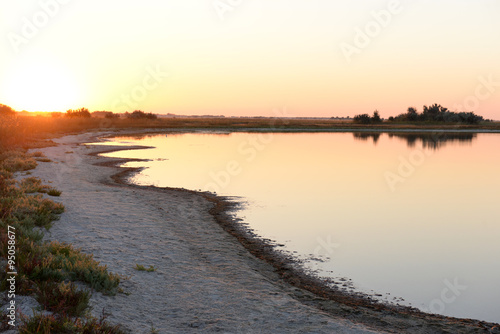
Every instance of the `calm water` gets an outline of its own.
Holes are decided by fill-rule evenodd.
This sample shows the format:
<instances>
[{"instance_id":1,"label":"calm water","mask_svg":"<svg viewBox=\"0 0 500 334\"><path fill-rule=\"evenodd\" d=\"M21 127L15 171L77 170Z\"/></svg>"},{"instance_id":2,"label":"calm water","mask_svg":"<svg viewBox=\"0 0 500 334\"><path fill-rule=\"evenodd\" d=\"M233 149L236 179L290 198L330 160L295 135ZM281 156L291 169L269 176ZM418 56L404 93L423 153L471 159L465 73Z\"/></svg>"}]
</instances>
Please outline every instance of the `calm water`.
<instances>
[{"instance_id":1,"label":"calm water","mask_svg":"<svg viewBox=\"0 0 500 334\"><path fill-rule=\"evenodd\" d=\"M500 195L500 134L446 134L438 136L410 134L395 135L362 133L242 133L220 134L195 133L158 135L141 138L115 138L114 143L154 146L154 149L115 152L105 156L152 159L152 161L126 164L149 167L130 180L139 184L209 190L225 195L241 196L249 203L239 214L250 227L263 237L273 239L298 257L307 259L306 266L322 275L347 280L345 288L372 294L383 300L394 301L435 313L500 322L500 214L498 206Z\"/></svg>"}]
</instances>

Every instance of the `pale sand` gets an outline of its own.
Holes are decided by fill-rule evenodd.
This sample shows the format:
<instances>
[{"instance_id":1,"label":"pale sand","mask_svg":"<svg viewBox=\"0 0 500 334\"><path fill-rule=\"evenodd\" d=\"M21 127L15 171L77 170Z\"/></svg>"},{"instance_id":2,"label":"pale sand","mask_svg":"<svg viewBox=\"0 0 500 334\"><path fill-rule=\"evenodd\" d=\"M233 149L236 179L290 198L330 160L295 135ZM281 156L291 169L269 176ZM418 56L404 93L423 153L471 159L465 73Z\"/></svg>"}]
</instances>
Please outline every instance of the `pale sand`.
<instances>
[{"instance_id":1,"label":"pale sand","mask_svg":"<svg viewBox=\"0 0 500 334\"><path fill-rule=\"evenodd\" d=\"M131 333L149 333L153 325L161 333L342 333L452 333L487 332L478 329L484 326L475 321L459 321L425 315L415 317L386 310L378 311L324 300L308 292L285 283L278 275L272 266L254 257L232 236L225 232L208 211L213 205L200 194L172 189L159 189L115 184L111 177L118 169L102 166L114 160L88 154L109 150L109 146L88 147L79 144L92 141L100 132L65 137L55 140L60 146L41 149L54 163L40 162L33 175L41 178L63 192L59 200L65 204L66 211L46 235L46 239L67 242L91 254L111 271L127 277L120 285L125 292L111 297L94 292L91 299L92 314L97 317L105 311L111 324L122 324ZM134 269L137 264L157 267L156 272L141 272ZM377 331L345 319L368 324ZM28 306L22 310L27 313Z\"/></svg>"}]
</instances>

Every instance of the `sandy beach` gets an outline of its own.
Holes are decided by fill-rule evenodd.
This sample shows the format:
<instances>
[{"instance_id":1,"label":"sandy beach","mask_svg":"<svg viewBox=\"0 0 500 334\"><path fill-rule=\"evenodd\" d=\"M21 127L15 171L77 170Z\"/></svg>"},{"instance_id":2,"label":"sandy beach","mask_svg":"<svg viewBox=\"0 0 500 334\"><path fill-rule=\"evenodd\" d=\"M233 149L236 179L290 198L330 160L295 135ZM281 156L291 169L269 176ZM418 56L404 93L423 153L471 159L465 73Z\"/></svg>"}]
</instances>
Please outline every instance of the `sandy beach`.
<instances>
[{"instance_id":1,"label":"sandy beach","mask_svg":"<svg viewBox=\"0 0 500 334\"><path fill-rule=\"evenodd\" d=\"M92 253L96 259L123 278L120 286L123 292L109 297L93 291L91 300L92 314L98 317L104 312L111 324L119 324L131 333L150 333L152 328L161 333L402 333L500 333L494 325L472 320L461 320L422 314L410 314L353 305L346 305L322 298L310 292L293 286L283 280L272 265L255 257L233 236L227 233L210 212L213 203L195 192L118 184L113 177L122 170L112 166L117 160L98 156L97 152L110 151L114 147L81 145L107 133L87 133L56 139L58 146L41 149L53 162L40 162L33 174L61 191L60 201L64 203L66 211L46 235L46 240L57 240L70 243L88 253ZM136 264L157 269L153 272L135 270Z\"/></svg>"}]
</instances>

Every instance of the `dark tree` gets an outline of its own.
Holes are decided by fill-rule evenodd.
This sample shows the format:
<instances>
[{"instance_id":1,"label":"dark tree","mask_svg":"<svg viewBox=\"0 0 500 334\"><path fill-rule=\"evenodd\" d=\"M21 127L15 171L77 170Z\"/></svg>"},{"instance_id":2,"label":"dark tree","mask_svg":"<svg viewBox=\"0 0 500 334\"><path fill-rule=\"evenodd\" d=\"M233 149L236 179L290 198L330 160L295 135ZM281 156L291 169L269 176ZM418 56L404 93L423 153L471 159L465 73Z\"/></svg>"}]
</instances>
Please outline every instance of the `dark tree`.
<instances>
[{"instance_id":1,"label":"dark tree","mask_svg":"<svg viewBox=\"0 0 500 334\"><path fill-rule=\"evenodd\" d=\"M15 110L11 108L12 107L6 105L0 104L0 116L14 116L15 114Z\"/></svg>"},{"instance_id":2,"label":"dark tree","mask_svg":"<svg viewBox=\"0 0 500 334\"><path fill-rule=\"evenodd\" d=\"M381 123L382 121L382 119L381 119L378 111L376 110L375 110L371 119L371 122L374 123Z\"/></svg>"},{"instance_id":3,"label":"dark tree","mask_svg":"<svg viewBox=\"0 0 500 334\"><path fill-rule=\"evenodd\" d=\"M115 119L120 118L120 115L119 114L115 114L112 112L108 112L110 113L106 113L104 117L107 119Z\"/></svg>"},{"instance_id":4,"label":"dark tree","mask_svg":"<svg viewBox=\"0 0 500 334\"><path fill-rule=\"evenodd\" d=\"M422 120L425 121L444 121L443 113L447 113L448 109L442 106L437 104L434 104L430 106L423 106Z\"/></svg>"},{"instance_id":5,"label":"dark tree","mask_svg":"<svg viewBox=\"0 0 500 334\"><path fill-rule=\"evenodd\" d=\"M451 112L446 108L438 104L434 104L430 106L423 106L423 111L420 115L414 107L409 107L407 113L399 115L393 118L389 118L389 121L402 122L414 122L418 121L425 122L452 123L460 124L464 123L469 124L477 124L484 121L483 116L476 115L472 112Z\"/></svg>"},{"instance_id":6,"label":"dark tree","mask_svg":"<svg viewBox=\"0 0 500 334\"><path fill-rule=\"evenodd\" d=\"M128 113L128 112L125 114L127 118L134 119L157 119L157 115L152 113L145 113L144 111L138 110L136 110L131 113Z\"/></svg>"},{"instance_id":7,"label":"dark tree","mask_svg":"<svg viewBox=\"0 0 500 334\"><path fill-rule=\"evenodd\" d=\"M81 109L73 110L71 109L66 111L66 117L70 117L71 118L75 117L86 118L91 118L91 115L88 109L86 108L79 108Z\"/></svg>"},{"instance_id":8,"label":"dark tree","mask_svg":"<svg viewBox=\"0 0 500 334\"><path fill-rule=\"evenodd\" d=\"M407 119L410 121L417 121L418 119L418 113L417 109L413 107L409 107L407 111Z\"/></svg>"},{"instance_id":9,"label":"dark tree","mask_svg":"<svg viewBox=\"0 0 500 334\"><path fill-rule=\"evenodd\" d=\"M361 115L356 115L353 120L354 120L355 123L368 124L372 123L371 122L371 117L367 114L359 114Z\"/></svg>"}]
</instances>

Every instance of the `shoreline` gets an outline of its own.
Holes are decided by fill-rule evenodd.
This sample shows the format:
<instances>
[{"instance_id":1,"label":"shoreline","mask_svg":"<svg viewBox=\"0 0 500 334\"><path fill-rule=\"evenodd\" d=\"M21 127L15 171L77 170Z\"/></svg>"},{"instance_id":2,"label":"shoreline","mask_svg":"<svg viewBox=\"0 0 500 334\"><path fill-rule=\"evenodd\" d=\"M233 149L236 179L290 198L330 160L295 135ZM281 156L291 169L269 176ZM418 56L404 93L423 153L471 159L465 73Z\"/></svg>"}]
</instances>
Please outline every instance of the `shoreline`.
<instances>
[{"instance_id":1,"label":"shoreline","mask_svg":"<svg viewBox=\"0 0 500 334\"><path fill-rule=\"evenodd\" d=\"M422 323L418 327L428 325L435 328L442 325L444 330L456 330L460 333L476 332L477 329L481 332L488 327L495 328L498 324L472 319L458 318L426 313L414 307L388 303L377 300L361 292L344 292L328 283L328 279L318 277L311 273L307 272L293 256L277 250L273 241L261 238L249 228L240 224L230 215L231 211L238 209L239 203L231 200L232 196L221 196L208 192L198 191L181 188L146 186L137 185L127 182L127 178L139 172L144 168L119 167L124 163L132 161L142 161L139 159L113 158L115 160L99 165L116 168L117 172L111 176L114 182L121 185L141 189L152 189L156 191L171 190L190 193L201 196L213 204L209 212L223 229L232 236L255 257L272 265L276 272L283 281L295 287L309 292L323 300L300 293L295 296L301 302L315 307L332 315L344 317L357 323L361 323L375 329L382 330L392 330L385 327L376 325L380 322L380 315L398 318L394 324L398 323L399 330L410 330L417 325L412 323L421 319ZM118 151L151 148L147 146L121 146L116 149L111 149L99 152L94 152L90 155L100 156L100 154ZM389 130L381 129L377 131L365 128L365 132L425 132L437 132L431 129L425 130L399 129ZM500 133L499 130L486 131L468 130L437 130L446 133ZM275 132L359 132L359 130L316 130L312 129L308 131L296 130L272 131ZM250 129L230 129L229 132L255 132ZM405 319L412 318L410 327L405 328ZM120 136L125 134L112 134L98 139ZM153 133L178 133L174 130ZM186 129L186 133L193 133L193 130ZM138 135L146 134L141 131ZM418 331L414 333L427 333Z\"/></svg>"},{"instance_id":2,"label":"shoreline","mask_svg":"<svg viewBox=\"0 0 500 334\"><path fill-rule=\"evenodd\" d=\"M276 128L270 127L258 128L246 127L236 128L232 127L210 128L197 127L191 128L148 128L135 130L121 129L114 129L112 133L102 138L108 138L116 136L126 136L156 134L170 134L201 133L265 133L269 132L276 133L359 133L359 132L387 134L396 134L400 133L409 134L479 134L485 133L496 134L500 134L500 129L475 129L453 128L444 128L440 127L436 128L372 128L368 127L338 128Z\"/></svg>"},{"instance_id":3,"label":"shoreline","mask_svg":"<svg viewBox=\"0 0 500 334\"><path fill-rule=\"evenodd\" d=\"M160 321L154 327L167 332L176 332L182 325L182 332L217 331L220 326L225 332L246 333L253 330L268 330L352 333L437 333L494 333L496 324L470 319L459 319L427 314L410 308L384 305L362 297L326 289L325 283L301 270L299 264L290 257L275 251L271 241L257 238L251 231L235 222L228 212L237 205L228 198L191 190L132 185L125 182L126 177L142 169L118 167L129 159L99 157L101 153L135 148L131 146L81 145L106 137L127 134L126 129L118 132L89 133L63 137L56 148L44 149L73 176L69 181L56 173L56 178L63 187L63 203L69 202L68 211L49 233L49 237L74 244L93 254L113 271L129 277L120 284L127 293L110 298L95 293L93 298L94 313L102 309L110 312L110 321L132 327L133 333L143 333L145 319ZM141 256L160 268L157 273L147 274L135 271L131 265ZM221 291L214 303L207 308L204 294L210 294L214 291ZM49 164L44 164L41 175L50 180L55 178ZM179 288L188 286L190 290L201 291L187 298ZM143 309L139 318L130 307L120 306L123 302ZM92 201L107 205L93 215ZM75 198L94 191L100 194L99 198ZM241 310L226 316L228 303ZM222 285L213 283L213 277L218 276L217 281L224 282L229 274L232 279ZM184 254L194 248L198 250L188 259L184 259ZM156 294L175 302L166 304L162 299L154 299ZM165 312L175 314L175 318L162 319ZM105 225L98 222L91 223L96 217L105 221ZM124 212L114 212L110 207L123 208ZM150 302L152 298L163 305L158 306ZM152 286L161 287L162 291L151 290ZM218 319L217 327L211 322L214 317ZM74 147L76 152L69 153L68 147ZM134 134L143 134L150 129L145 129ZM194 302L197 311L189 310ZM208 253L200 258L197 252ZM176 303L186 308L174 307ZM195 322L191 313L197 314ZM216 261L204 262L215 257ZM144 282L144 276L152 280ZM76 157L68 159L65 154ZM236 290L230 285L239 285ZM170 235L170 228L176 233ZM123 233L127 234L124 242Z\"/></svg>"}]
</instances>

